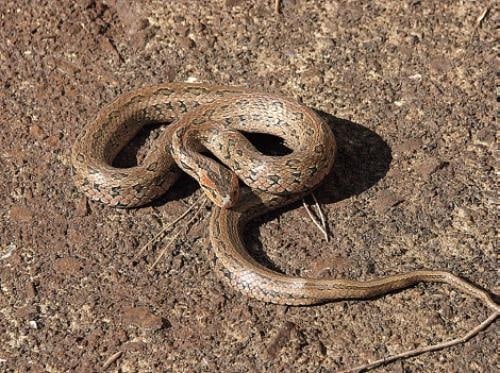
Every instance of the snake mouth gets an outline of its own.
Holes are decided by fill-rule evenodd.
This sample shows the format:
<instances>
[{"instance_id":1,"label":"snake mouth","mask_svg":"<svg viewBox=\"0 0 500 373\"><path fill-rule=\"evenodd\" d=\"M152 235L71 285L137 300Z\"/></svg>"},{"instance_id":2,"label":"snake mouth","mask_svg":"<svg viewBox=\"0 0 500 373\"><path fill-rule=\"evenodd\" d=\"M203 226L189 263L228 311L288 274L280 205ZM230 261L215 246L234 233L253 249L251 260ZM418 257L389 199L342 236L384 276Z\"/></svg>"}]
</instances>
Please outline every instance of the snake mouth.
<instances>
[{"instance_id":1,"label":"snake mouth","mask_svg":"<svg viewBox=\"0 0 500 373\"><path fill-rule=\"evenodd\" d=\"M211 160L210 165L211 166L201 170L197 175L197 179L206 196L216 205L221 208L227 209L233 207L238 200L239 194L239 180L236 174L217 162Z\"/></svg>"},{"instance_id":2,"label":"snake mouth","mask_svg":"<svg viewBox=\"0 0 500 373\"><path fill-rule=\"evenodd\" d=\"M208 188L205 186L201 185L202 189L209 200L217 206L224 209L229 209L233 207L236 203L238 199L238 193L234 194L227 194L221 195L216 192L212 189Z\"/></svg>"},{"instance_id":3,"label":"snake mouth","mask_svg":"<svg viewBox=\"0 0 500 373\"><path fill-rule=\"evenodd\" d=\"M239 185L228 190L224 192L219 190L208 187L205 185L201 185L201 186L209 200L219 207L225 209L229 209L233 207L238 202L239 196Z\"/></svg>"},{"instance_id":4,"label":"snake mouth","mask_svg":"<svg viewBox=\"0 0 500 373\"><path fill-rule=\"evenodd\" d=\"M230 208L234 206L235 202L229 195L224 195L221 200L222 204L219 206L226 209Z\"/></svg>"}]
</instances>

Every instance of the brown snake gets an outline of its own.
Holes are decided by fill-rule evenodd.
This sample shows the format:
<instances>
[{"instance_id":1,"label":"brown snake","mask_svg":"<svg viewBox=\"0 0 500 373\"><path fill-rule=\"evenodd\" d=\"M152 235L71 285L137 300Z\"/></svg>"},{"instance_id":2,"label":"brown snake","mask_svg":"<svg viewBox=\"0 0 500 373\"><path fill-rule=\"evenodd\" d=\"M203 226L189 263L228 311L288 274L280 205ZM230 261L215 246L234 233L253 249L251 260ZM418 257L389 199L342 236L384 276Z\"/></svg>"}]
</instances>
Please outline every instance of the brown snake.
<instances>
[{"instance_id":1,"label":"brown snake","mask_svg":"<svg viewBox=\"0 0 500 373\"><path fill-rule=\"evenodd\" d=\"M138 89L117 99L102 110L94 121L82 131L72 151L75 184L90 198L116 207L132 207L147 203L162 194L177 180L179 173L178 166L196 179L209 199L214 202L210 228L211 241L224 275L231 284L247 295L268 302L290 305L308 305L343 299L364 299L378 296L423 282L436 282L449 284L481 300L498 315L500 307L487 292L448 272L420 270L364 281L337 279L315 279L287 276L264 267L249 255L242 240L242 233L247 222L259 215L297 200L320 184L333 166L335 143L331 129L311 110L297 103L281 97L250 91L243 88L197 84L172 83ZM112 167L112 162L121 149L134 137L143 126L152 122L173 122L165 130L139 166L126 169ZM293 153L276 158L259 153L241 132L256 132L280 136ZM199 152L209 150L222 164ZM247 186L239 187L239 179Z\"/></svg>"}]
</instances>

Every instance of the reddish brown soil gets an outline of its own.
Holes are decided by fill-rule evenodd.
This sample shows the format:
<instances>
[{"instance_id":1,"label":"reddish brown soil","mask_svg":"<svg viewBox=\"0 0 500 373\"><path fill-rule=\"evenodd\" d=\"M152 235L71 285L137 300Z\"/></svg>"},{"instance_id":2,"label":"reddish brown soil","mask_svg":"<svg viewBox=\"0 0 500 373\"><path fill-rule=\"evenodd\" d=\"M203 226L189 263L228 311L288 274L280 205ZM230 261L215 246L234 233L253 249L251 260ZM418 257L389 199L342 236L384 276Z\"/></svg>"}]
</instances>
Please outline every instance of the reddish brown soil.
<instances>
[{"instance_id":1,"label":"reddish brown soil","mask_svg":"<svg viewBox=\"0 0 500 373\"><path fill-rule=\"evenodd\" d=\"M0 371L97 371L113 353L123 352L108 368L124 372L175 371L335 371L395 353L462 335L487 316L483 305L445 285L424 285L371 301L334 303L315 307L282 307L248 299L224 284L214 269L214 257L207 237L208 207L151 273L147 270L165 245L165 240L152 247L136 264L131 259L140 248L196 199L200 192L186 176L155 206L131 210L118 210L87 202L72 184L69 151L77 135L105 103L133 88L165 81L198 81L249 86L294 97L325 114L338 138L339 150L334 171L317 194L326 211L333 238L327 244L299 205L256 222L248 232L248 244L255 256L288 274L365 279L421 268L448 269L492 291L498 291L495 171L496 164L494 26L489 12L478 22L489 2L427 1L282 1L282 15L274 14L272 1L152 1L143 3L123 0L46 1L4 0L0 3L0 352ZM498 325L494 325L466 344L388 365L379 372L487 372L498 368L497 341Z\"/></svg>"}]
</instances>

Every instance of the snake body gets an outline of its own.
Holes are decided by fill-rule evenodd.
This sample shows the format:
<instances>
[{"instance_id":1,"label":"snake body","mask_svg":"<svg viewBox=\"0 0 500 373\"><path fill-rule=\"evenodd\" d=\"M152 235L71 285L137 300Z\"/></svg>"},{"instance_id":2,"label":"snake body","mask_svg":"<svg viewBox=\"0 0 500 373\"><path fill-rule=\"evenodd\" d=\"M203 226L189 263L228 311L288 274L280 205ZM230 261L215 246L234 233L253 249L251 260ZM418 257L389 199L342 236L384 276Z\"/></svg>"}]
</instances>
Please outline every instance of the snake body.
<instances>
[{"instance_id":1,"label":"snake body","mask_svg":"<svg viewBox=\"0 0 500 373\"><path fill-rule=\"evenodd\" d=\"M118 98L102 110L94 121L82 131L73 148L72 155L75 184L90 198L116 207L133 207L147 203L164 193L178 179L180 168L195 178L213 204L210 231L211 243L222 269L223 276L236 288L254 298L273 303L291 305L308 305L343 299L367 299L405 288L421 282L447 283L481 300L498 314L500 308L487 292L448 272L440 271L414 271L367 281L336 279L313 279L283 275L265 267L248 254L242 239L243 230L250 219L297 200L318 186L331 169L334 160L335 140L329 127L311 110L295 102L279 96L266 94L235 87L180 83L170 83L139 89ZM114 168L112 163L117 154L138 132L143 126L152 122L171 122L139 166L126 169ZM280 136L291 150L291 154L275 157L262 154L243 136L243 132L257 132ZM221 163L201 152L209 150ZM240 187L240 181L247 186Z\"/></svg>"}]
</instances>

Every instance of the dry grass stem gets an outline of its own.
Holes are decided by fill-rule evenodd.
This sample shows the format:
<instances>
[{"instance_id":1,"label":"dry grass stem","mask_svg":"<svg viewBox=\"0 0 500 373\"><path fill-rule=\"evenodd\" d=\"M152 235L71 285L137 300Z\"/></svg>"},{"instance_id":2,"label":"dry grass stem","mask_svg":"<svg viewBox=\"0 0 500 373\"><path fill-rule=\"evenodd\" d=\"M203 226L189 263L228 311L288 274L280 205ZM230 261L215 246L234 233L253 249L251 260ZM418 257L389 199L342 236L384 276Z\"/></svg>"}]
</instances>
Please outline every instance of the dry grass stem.
<instances>
[{"instance_id":1,"label":"dry grass stem","mask_svg":"<svg viewBox=\"0 0 500 373\"><path fill-rule=\"evenodd\" d=\"M159 255L158 256L157 258L149 268L148 270L150 271L153 270L156 265L166 253L168 248L172 245L180 234L181 232L181 230L179 230L176 234L169 239Z\"/></svg>"},{"instance_id":2,"label":"dry grass stem","mask_svg":"<svg viewBox=\"0 0 500 373\"><path fill-rule=\"evenodd\" d=\"M141 254L149 247L149 245L157 241L161 235L163 235L168 229L174 225L188 214L201 200L205 197L204 194L201 194L196 201L191 204L188 209L187 209L173 221L168 223L167 226L163 227L161 231L157 234L142 247L133 258L132 262L136 261Z\"/></svg>"},{"instance_id":3,"label":"dry grass stem","mask_svg":"<svg viewBox=\"0 0 500 373\"><path fill-rule=\"evenodd\" d=\"M326 237L325 238L328 243L328 241L329 239L327 227L326 220L325 216L320 204L318 203L317 198L316 198L314 193L311 193L312 196L315 203L315 205L316 209L321 221L321 223L326 233Z\"/></svg>"},{"instance_id":4,"label":"dry grass stem","mask_svg":"<svg viewBox=\"0 0 500 373\"><path fill-rule=\"evenodd\" d=\"M478 18L477 17L476 24L478 28L479 26L480 28L481 24L489 12L489 8L488 7L484 9L484 10Z\"/></svg>"},{"instance_id":5,"label":"dry grass stem","mask_svg":"<svg viewBox=\"0 0 500 373\"><path fill-rule=\"evenodd\" d=\"M156 265L166 253L168 248L172 245L180 234L182 230L182 228L180 228L174 236L170 238L165 247L164 247L162 251L157 258L149 268L149 271L153 270ZM186 228L186 233L189 226L194 219L198 217L202 209L206 204L207 200L205 197L201 204L198 208L193 216L188 221L185 226ZM202 198L200 197L197 201L190 206L191 209L198 201L198 200ZM204 197L203 193L201 197Z\"/></svg>"},{"instance_id":6,"label":"dry grass stem","mask_svg":"<svg viewBox=\"0 0 500 373\"><path fill-rule=\"evenodd\" d=\"M485 320L483 322L472 329L465 335L461 337L436 344L414 349L395 355L383 358L373 362L343 371L341 371L346 373L351 372L358 372L367 371L382 365L390 363L400 359L403 359L419 355L423 353L440 350L446 348L463 343L464 343L475 336L480 332L488 327L492 323L493 323L500 313L494 312Z\"/></svg>"},{"instance_id":7,"label":"dry grass stem","mask_svg":"<svg viewBox=\"0 0 500 373\"><path fill-rule=\"evenodd\" d=\"M124 352L120 351L110 356L104 363L102 367L102 369L103 371L110 367L118 358L120 358L123 353Z\"/></svg>"},{"instance_id":8,"label":"dry grass stem","mask_svg":"<svg viewBox=\"0 0 500 373\"><path fill-rule=\"evenodd\" d=\"M307 204L304 199L302 199L303 205L310 218L313 222L323 234L328 243L329 239L328 233L326 227L326 223L324 217L325 216L321 217L323 214L323 212L317 214L320 215L321 223L318 219L312 212L308 205ZM317 205L318 210L321 211L321 209L319 209L319 205ZM317 202L315 198L316 204Z\"/></svg>"},{"instance_id":9,"label":"dry grass stem","mask_svg":"<svg viewBox=\"0 0 500 373\"><path fill-rule=\"evenodd\" d=\"M276 9L274 9L277 14L280 14L281 12L281 0L275 0L274 7Z\"/></svg>"}]
</instances>

